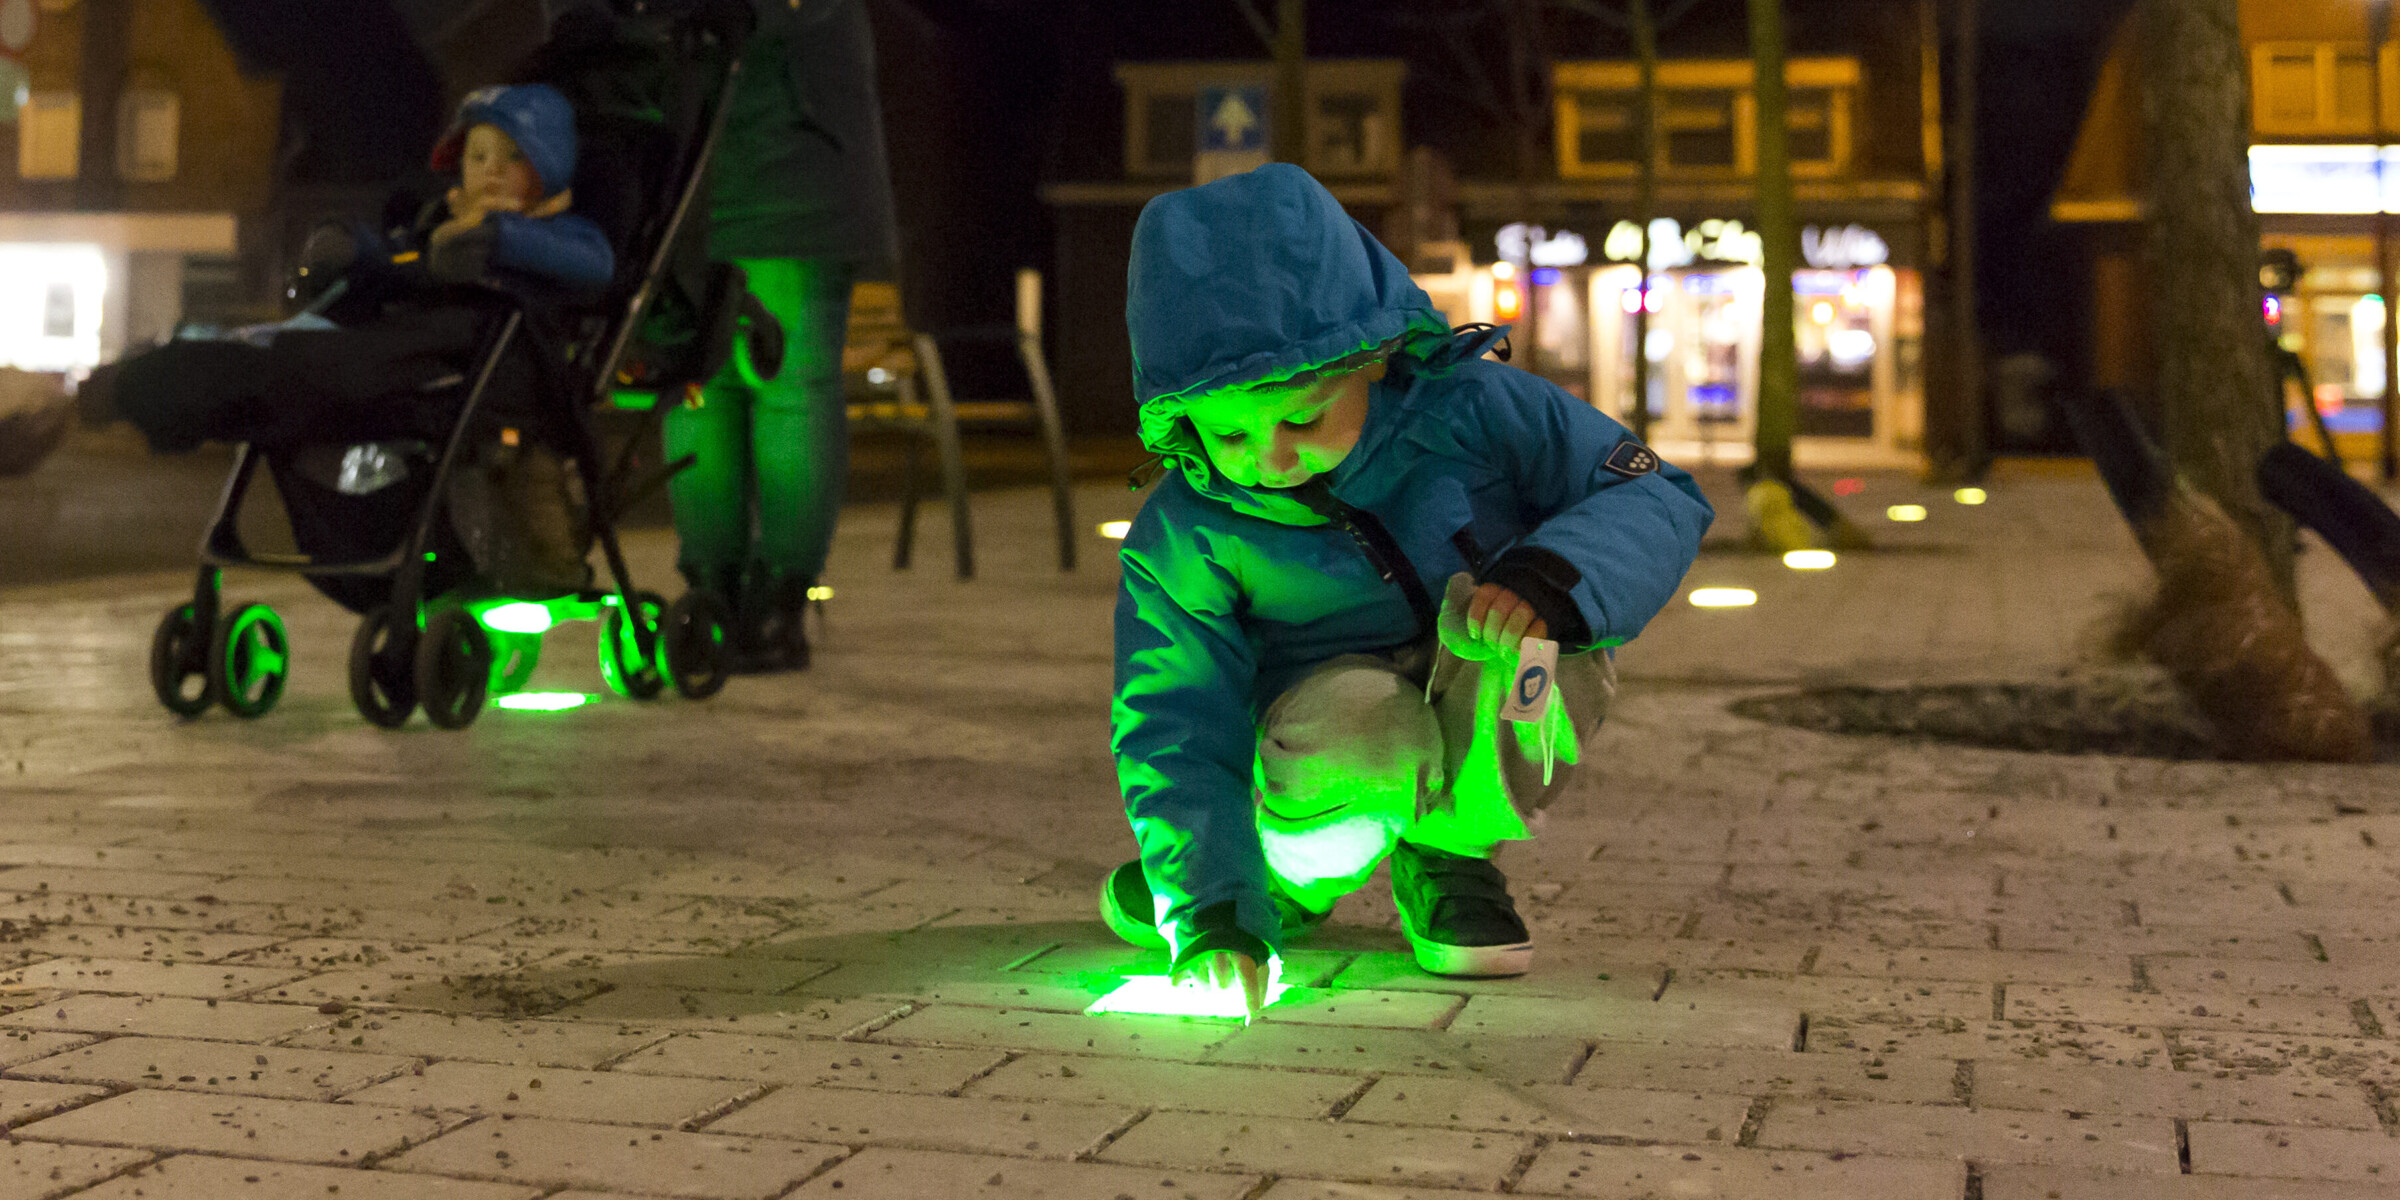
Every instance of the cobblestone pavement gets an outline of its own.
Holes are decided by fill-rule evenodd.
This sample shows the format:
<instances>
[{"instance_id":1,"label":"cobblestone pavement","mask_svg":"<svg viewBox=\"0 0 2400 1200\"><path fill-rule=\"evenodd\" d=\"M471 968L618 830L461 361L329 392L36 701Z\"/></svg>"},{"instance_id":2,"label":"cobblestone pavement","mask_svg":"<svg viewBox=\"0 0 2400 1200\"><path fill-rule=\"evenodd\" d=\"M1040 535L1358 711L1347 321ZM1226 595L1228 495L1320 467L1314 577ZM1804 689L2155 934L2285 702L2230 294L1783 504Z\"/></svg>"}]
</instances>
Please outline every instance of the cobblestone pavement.
<instances>
[{"instance_id":1,"label":"cobblestone pavement","mask_svg":"<svg viewBox=\"0 0 2400 1200\"><path fill-rule=\"evenodd\" d=\"M265 719L171 721L149 699L142 669L151 624L187 581L154 575L0 592L0 1196L508 1199L550 1196L1428 1199L1466 1194L2030 1200L2399 1196L2400 767L2306 768L2039 756L1817 735L1732 718L1728 701L1801 682L2046 678L2075 659L2086 625L2141 582L2139 561L2090 480L2020 477L1970 509L1896 478L1868 479L1859 509L1922 501L1933 519L1886 531L1894 549L1812 575L1734 554L1705 557L1691 583L1755 587L1755 609L1672 609L1623 656L1627 684L1593 770L1504 861L1541 942L1533 975L1477 984L1417 975L1378 890L1354 898L1288 965L1302 987L1258 1024L1081 1014L1116 979L1162 965L1110 941L1090 908L1101 874L1129 852L1104 745L1113 572L1098 538L1077 576L1050 568L1039 495L979 499L987 573L974 583L886 570L891 510L861 509L838 547L832 626L811 674L738 681L712 702L603 700L565 713L491 712L464 734L366 727L341 685L350 618L284 579L238 576L230 594L276 602L299 655L290 695ZM2304 558L2315 634L2361 685L2374 608L2321 550ZM555 630L535 686L598 693L589 627ZM1085 520L1131 514L1132 496L1091 490ZM662 580L667 544L638 542L638 567Z\"/></svg>"}]
</instances>

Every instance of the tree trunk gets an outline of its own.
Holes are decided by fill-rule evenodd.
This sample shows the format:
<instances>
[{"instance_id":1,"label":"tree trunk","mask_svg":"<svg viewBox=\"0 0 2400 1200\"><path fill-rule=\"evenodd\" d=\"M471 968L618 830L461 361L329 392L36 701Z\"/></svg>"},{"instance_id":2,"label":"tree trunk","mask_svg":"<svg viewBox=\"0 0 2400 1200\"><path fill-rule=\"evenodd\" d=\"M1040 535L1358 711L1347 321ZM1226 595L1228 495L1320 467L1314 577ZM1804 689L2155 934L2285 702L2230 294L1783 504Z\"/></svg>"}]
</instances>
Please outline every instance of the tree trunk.
<instances>
[{"instance_id":1,"label":"tree trunk","mask_svg":"<svg viewBox=\"0 0 2400 1200\"><path fill-rule=\"evenodd\" d=\"M1634 114L1639 158L1635 211L1635 219L1641 231L1638 267L1640 272L1639 305L1634 315L1631 358L1633 387L1630 427L1636 439L1647 441L1650 421L1649 387L1651 371L1647 353L1650 295L1651 223L1655 218L1657 177L1656 160L1656 114L1658 53L1656 31L1648 0L1629 0L1629 17L1638 66L1638 80Z\"/></svg>"},{"instance_id":2,"label":"tree trunk","mask_svg":"<svg viewBox=\"0 0 2400 1200\"><path fill-rule=\"evenodd\" d=\"M2144 106L2149 158L2150 303L2158 356L2157 377L2168 455L2181 476L2210 497L2256 542L2287 599L2293 594L2293 531L2290 519L2264 502L2256 483L2256 468L2267 450L2283 440L2282 417L2262 331L2258 220L2251 207L2247 144L2250 129L2246 65L2235 0L2141 0Z\"/></svg>"},{"instance_id":3,"label":"tree trunk","mask_svg":"<svg viewBox=\"0 0 2400 1200\"><path fill-rule=\"evenodd\" d=\"M1305 0L1279 0L1273 51L1276 65L1276 79L1272 100L1270 139L1275 160L1304 165L1306 153L1306 99Z\"/></svg>"},{"instance_id":4,"label":"tree trunk","mask_svg":"<svg viewBox=\"0 0 2400 1200\"><path fill-rule=\"evenodd\" d=\"M1761 479L1789 480L1792 473L1793 440L1796 432L1798 377L1793 282L1799 256L1788 142L1785 46L1780 0L1749 0L1749 19L1754 65L1757 219L1762 242L1764 286L1755 429L1757 472Z\"/></svg>"}]
</instances>

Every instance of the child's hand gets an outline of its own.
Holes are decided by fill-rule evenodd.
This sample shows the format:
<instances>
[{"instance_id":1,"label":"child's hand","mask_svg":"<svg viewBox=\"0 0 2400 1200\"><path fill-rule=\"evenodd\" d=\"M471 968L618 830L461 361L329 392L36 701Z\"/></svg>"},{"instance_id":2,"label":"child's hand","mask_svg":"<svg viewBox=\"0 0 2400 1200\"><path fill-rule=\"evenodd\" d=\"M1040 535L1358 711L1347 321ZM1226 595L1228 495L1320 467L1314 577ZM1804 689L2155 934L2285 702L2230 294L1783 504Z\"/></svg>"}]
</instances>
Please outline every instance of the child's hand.
<instances>
[{"instance_id":1,"label":"child's hand","mask_svg":"<svg viewBox=\"0 0 2400 1200\"><path fill-rule=\"evenodd\" d=\"M1200 986L1222 989L1239 989L1245 1005L1245 1023L1255 1019L1266 1003L1267 971L1249 956L1236 951L1216 950L1202 955L1175 973L1174 982L1178 984L1194 983Z\"/></svg>"},{"instance_id":2,"label":"child's hand","mask_svg":"<svg viewBox=\"0 0 2400 1200\"><path fill-rule=\"evenodd\" d=\"M1465 632L1469 640L1482 643L1495 654L1516 652L1524 638L1547 638L1548 629L1531 604L1512 591L1495 583L1485 583L1477 588L1467 606Z\"/></svg>"}]
</instances>

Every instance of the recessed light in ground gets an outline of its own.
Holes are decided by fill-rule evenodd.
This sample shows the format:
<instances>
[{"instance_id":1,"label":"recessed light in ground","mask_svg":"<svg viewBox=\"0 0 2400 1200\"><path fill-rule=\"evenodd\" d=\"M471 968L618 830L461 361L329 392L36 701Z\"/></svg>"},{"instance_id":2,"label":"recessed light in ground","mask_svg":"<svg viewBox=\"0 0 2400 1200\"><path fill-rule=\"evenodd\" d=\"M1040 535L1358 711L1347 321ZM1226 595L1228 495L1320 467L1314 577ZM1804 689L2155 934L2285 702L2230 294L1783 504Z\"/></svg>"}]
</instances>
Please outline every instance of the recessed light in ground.
<instances>
[{"instance_id":1,"label":"recessed light in ground","mask_svg":"<svg viewBox=\"0 0 2400 1200\"><path fill-rule=\"evenodd\" d=\"M1694 590L1689 597L1689 602L1696 607L1709 608L1726 608L1751 606L1757 602L1757 594L1750 589L1726 587L1708 587Z\"/></svg>"},{"instance_id":2,"label":"recessed light in ground","mask_svg":"<svg viewBox=\"0 0 2400 1200\"><path fill-rule=\"evenodd\" d=\"M1783 564L1788 568L1796 570L1822 570L1831 568L1836 564L1837 558L1833 551L1810 549L1789 551L1782 557Z\"/></svg>"}]
</instances>

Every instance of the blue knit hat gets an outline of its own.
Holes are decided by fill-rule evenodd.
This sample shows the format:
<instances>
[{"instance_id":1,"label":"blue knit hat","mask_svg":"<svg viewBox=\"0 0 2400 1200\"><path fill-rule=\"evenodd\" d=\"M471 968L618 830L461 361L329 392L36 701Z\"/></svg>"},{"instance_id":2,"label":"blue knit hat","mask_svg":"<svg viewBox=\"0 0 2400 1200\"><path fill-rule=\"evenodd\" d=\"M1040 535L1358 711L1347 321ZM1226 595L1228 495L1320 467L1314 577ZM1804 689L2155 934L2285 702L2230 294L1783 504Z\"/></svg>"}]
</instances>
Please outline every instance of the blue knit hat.
<instances>
[{"instance_id":1,"label":"blue knit hat","mask_svg":"<svg viewBox=\"0 0 2400 1200\"><path fill-rule=\"evenodd\" d=\"M573 107L563 94L546 84L483 87L465 97L452 124L432 152L429 166L436 172L446 174L457 169L467 133L477 125L490 124L509 136L541 181L546 196L571 186L577 159L576 119Z\"/></svg>"}]
</instances>

